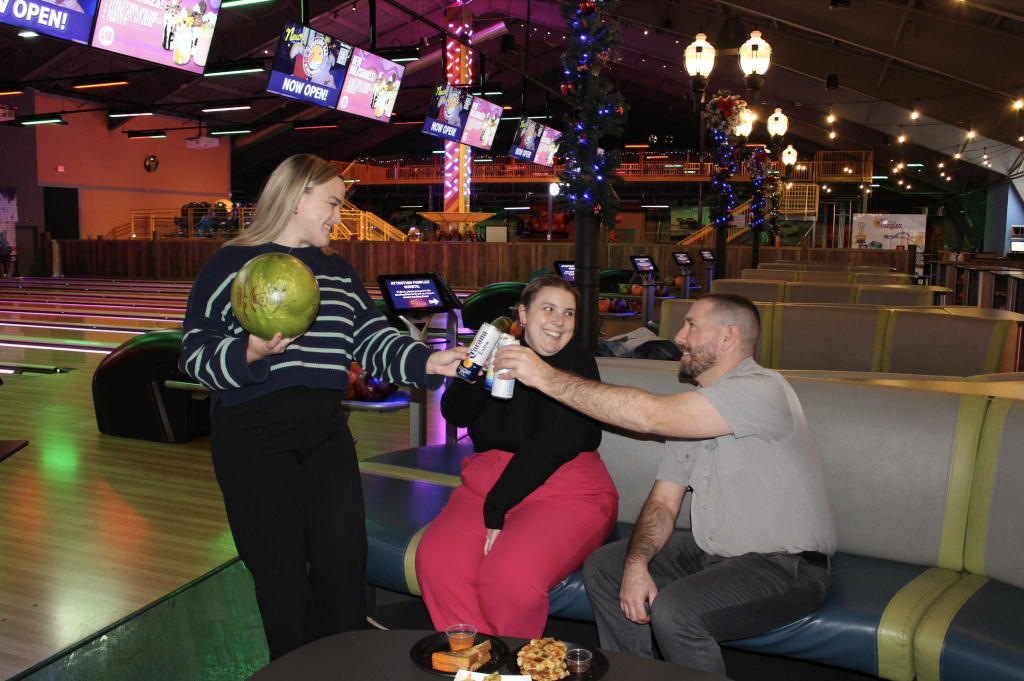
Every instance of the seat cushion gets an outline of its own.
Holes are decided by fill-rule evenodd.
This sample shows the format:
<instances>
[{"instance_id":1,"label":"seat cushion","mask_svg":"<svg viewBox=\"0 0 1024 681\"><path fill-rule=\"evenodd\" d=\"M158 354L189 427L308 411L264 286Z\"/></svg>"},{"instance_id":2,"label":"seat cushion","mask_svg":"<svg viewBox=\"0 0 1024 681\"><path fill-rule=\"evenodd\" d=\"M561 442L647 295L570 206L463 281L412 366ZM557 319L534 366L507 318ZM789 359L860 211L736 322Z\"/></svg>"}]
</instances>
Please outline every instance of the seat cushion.
<instances>
[{"instance_id":1,"label":"seat cushion","mask_svg":"<svg viewBox=\"0 0 1024 681\"><path fill-rule=\"evenodd\" d=\"M1024 681L1024 590L997 581L974 575L968 575L940 598L920 626L915 639L915 657L919 681Z\"/></svg>"},{"instance_id":2,"label":"seat cushion","mask_svg":"<svg viewBox=\"0 0 1024 681\"><path fill-rule=\"evenodd\" d=\"M367 583L402 593L421 595L415 575L415 549L424 530L446 505L454 487L424 481L395 478L380 474L362 472L362 481L368 538L368 555L365 577Z\"/></svg>"},{"instance_id":3,"label":"seat cushion","mask_svg":"<svg viewBox=\"0 0 1024 681\"><path fill-rule=\"evenodd\" d=\"M802 281L788 283L786 289L786 303L808 303L848 305L855 302L858 286L842 283L826 283ZM832 274L830 273L810 273L814 274Z\"/></svg>"},{"instance_id":4,"label":"seat cushion","mask_svg":"<svg viewBox=\"0 0 1024 681\"><path fill-rule=\"evenodd\" d=\"M584 587L581 567L571 574L553 589L549 594L550 605L549 616L580 621L595 622L595 617ZM617 523L605 544L629 538L634 527L632 523Z\"/></svg>"},{"instance_id":5,"label":"seat cushion","mask_svg":"<svg viewBox=\"0 0 1024 681\"><path fill-rule=\"evenodd\" d=\"M778 281L795 282L799 280L799 271L795 270L788 270L774 269L770 270L754 269L744 269L741 273L741 278L747 280L761 280Z\"/></svg>"},{"instance_id":6,"label":"seat cushion","mask_svg":"<svg viewBox=\"0 0 1024 681\"><path fill-rule=\"evenodd\" d=\"M854 670L888 679L910 681L914 676L913 651L913 635L917 624L937 598L961 578L955 572L891 561L838 553L833 558L829 592L823 605L811 615L767 634L727 643L728 647L813 661Z\"/></svg>"},{"instance_id":7,"label":"seat cushion","mask_svg":"<svg viewBox=\"0 0 1024 681\"><path fill-rule=\"evenodd\" d=\"M743 296L755 303L760 302L770 303L783 302L785 294L785 281L761 281L749 279L717 279L712 282L711 289L712 293L729 293ZM785 271L779 271L785 275ZM773 272L767 269L766 272Z\"/></svg>"}]
</instances>

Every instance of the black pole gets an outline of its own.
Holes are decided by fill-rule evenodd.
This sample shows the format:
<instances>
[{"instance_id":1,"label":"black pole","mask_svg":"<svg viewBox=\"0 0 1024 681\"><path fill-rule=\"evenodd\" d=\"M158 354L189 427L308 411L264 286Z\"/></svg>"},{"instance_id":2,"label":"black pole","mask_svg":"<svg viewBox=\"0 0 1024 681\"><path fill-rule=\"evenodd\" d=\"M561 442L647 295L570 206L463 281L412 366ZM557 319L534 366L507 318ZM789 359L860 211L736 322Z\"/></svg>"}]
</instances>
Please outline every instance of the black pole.
<instances>
[{"instance_id":1,"label":"black pole","mask_svg":"<svg viewBox=\"0 0 1024 681\"><path fill-rule=\"evenodd\" d=\"M369 52L376 52L377 48L377 25L376 0L368 0L369 6L369 31L370 43ZM308 2L310 0L301 0L304 2ZM442 45L442 51L444 48Z\"/></svg>"},{"instance_id":2,"label":"black pole","mask_svg":"<svg viewBox=\"0 0 1024 681\"><path fill-rule=\"evenodd\" d=\"M597 347L599 319L598 315L600 260L601 239L603 234L600 217L585 208L577 208L575 214L575 240L574 249L575 271L574 284L581 294L580 308L577 313L575 338L592 354L596 355ZM580 170L593 168L596 144L589 143L583 146L583 153L579 161L581 165ZM587 70L583 80L583 100L593 97L595 85L594 76ZM594 136L590 135L587 141L594 141Z\"/></svg>"},{"instance_id":3,"label":"black pole","mask_svg":"<svg viewBox=\"0 0 1024 681\"><path fill-rule=\"evenodd\" d=\"M526 117L527 75L527 58L529 51L531 27L531 20L532 0L527 0L527 12L525 28L525 36L523 48L523 53L521 61L522 82L521 87L521 116Z\"/></svg>"},{"instance_id":4,"label":"black pole","mask_svg":"<svg viewBox=\"0 0 1024 681\"><path fill-rule=\"evenodd\" d=\"M300 0L300 24L308 26L310 19L310 0Z\"/></svg>"}]
</instances>

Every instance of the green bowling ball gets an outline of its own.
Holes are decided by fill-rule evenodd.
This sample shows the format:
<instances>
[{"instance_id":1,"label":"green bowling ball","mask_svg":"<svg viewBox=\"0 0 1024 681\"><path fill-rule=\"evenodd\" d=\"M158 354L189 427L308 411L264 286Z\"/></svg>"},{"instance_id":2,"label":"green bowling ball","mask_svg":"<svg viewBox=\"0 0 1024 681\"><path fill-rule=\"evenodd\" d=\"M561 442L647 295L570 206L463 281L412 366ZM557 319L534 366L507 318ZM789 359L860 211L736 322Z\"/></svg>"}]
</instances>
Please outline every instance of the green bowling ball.
<instances>
[{"instance_id":1,"label":"green bowling ball","mask_svg":"<svg viewBox=\"0 0 1024 681\"><path fill-rule=\"evenodd\" d=\"M320 303L320 291L315 277L309 268L298 258L284 253L266 253L249 260L239 271L231 287L231 302L233 314L243 328L250 333L268 341L278 332L285 338L294 338L305 332L316 318Z\"/></svg>"}]
</instances>

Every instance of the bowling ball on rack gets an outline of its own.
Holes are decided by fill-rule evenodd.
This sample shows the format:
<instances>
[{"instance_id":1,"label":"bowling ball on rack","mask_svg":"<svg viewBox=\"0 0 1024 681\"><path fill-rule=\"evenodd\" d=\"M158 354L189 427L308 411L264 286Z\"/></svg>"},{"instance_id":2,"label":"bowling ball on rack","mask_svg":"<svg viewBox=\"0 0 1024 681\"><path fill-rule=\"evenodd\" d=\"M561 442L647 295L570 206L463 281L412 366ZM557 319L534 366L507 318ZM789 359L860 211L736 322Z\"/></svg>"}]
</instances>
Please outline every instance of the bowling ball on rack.
<instances>
[{"instance_id":1,"label":"bowling ball on rack","mask_svg":"<svg viewBox=\"0 0 1024 681\"><path fill-rule=\"evenodd\" d=\"M636 296L643 295L643 288L640 284L636 284L631 287L631 294Z\"/></svg>"},{"instance_id":2,"label":"bowling ball on rack","mask_svg":"<svg viewBox=\"0 0 1024 681\"><path fill-rule=\"evenodd\" d=\"M610 311L611 303L610 299L602 298L599 301L599 312L605 313Z\"/></svg>"},{"instance_id":3,"label":"bowling ball on rack","mask_svg":"<svg viewBox=\"0 0 1024 681\"><path fill-rule=\"evenodd\" d=\"M682 287L683 283L683 277L679 276L681 277L676 277L674 280L674 285L677 287Z\"/></svg>"},{"instance_id":4,"label":"bowling ball on rack","mask_svg":"<svg viewBox=\"0 0 1024 681\"><path fill-rule=\"evenodd\" d=\"M664 297L669 295L667 287L663 285L658 285L660 286L655 287L654 295L657 297Z\"/></svg>"},{"instance_id":5,"label":"bowling ball on rack","mask_svg":"<svg viewBox=\"0 0 1024 681\"><path fill-rule=\"evenodd\" d=\"M634 301L632 305L632 311L638 313L642 312L643 306L642 302L640 301Z\"/></svg>"},{"instance_id":6,"label":"bowling ball on rack","mask_svg":"<svg viewBox=\"0 0 1024 681\"><path fill-rule=\"evenodd\" d=\"M279 333L285 338L294 338L305 332L316 318L320 303L320 291L315 277L309 268L299 259L285 253L266 253L250 260L239 271L231 287L231 303L233 313L241 326L250 333L266 340Z\"/></svg>"},{"instance_id":7,"label":"bowling ball on rack","mask_svg":"<svg viewBox=\"0 0 1024 681\"><path fill-rule=\"evenodd\" d=\"M623 283L618 285L618 293L621 295L630 295L631 291L631 285L627 283Z\"/></svg>"}]
</instances>

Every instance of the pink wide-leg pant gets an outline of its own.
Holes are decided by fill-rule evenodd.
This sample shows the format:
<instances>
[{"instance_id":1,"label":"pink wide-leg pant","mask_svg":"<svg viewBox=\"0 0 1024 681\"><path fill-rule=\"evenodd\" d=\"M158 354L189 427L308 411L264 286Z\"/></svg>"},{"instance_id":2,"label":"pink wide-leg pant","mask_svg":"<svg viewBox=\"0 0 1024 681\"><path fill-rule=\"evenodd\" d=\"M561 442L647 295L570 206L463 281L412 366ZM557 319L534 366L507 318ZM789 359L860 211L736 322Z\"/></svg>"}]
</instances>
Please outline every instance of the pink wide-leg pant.
<instances>
[{"instance_id":1,"label":"pink wide-leg pant","mask_svg":"<svg viewBox=\"0 0 1024 681\"><path fill-rule=\"evenodd\" d=\"M613 482L597 452L584 452L562 466L541 486L508 512L503 529L486 558L483 552L487 532L483 519L484 499L514 454L491 449L463 460L462 485L453 492L445 508L426 530L416 552L417 578L436 631L457 623L468 623L489 634L530 638L541 637L549 611L548 592L583 564L584 560L607 540L617 519L618 495Z\"/></svg>"}]
</instances>

